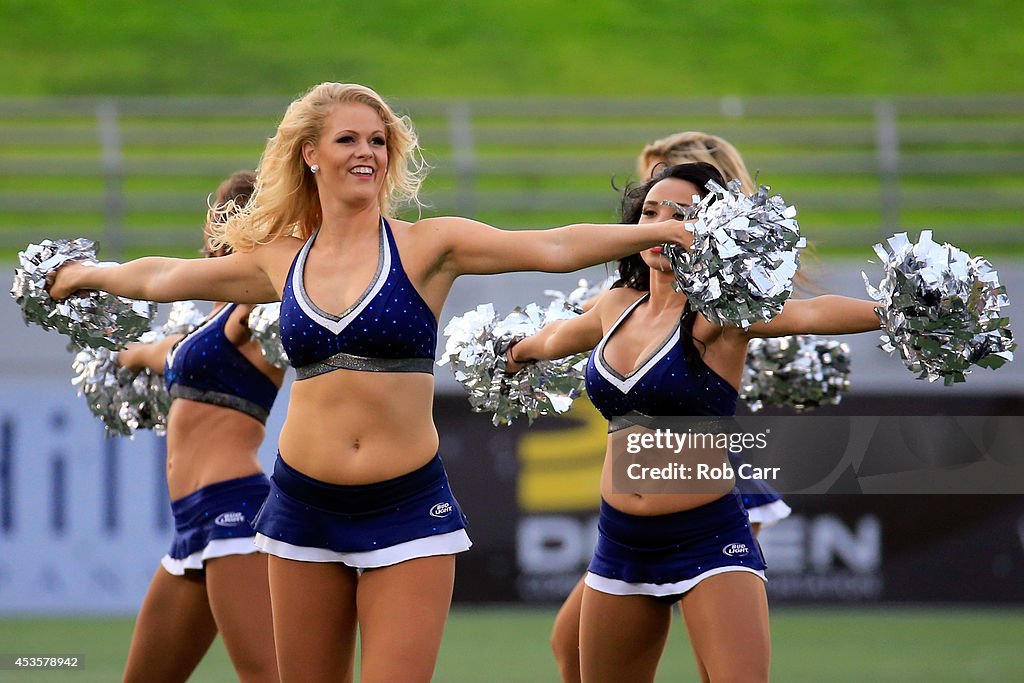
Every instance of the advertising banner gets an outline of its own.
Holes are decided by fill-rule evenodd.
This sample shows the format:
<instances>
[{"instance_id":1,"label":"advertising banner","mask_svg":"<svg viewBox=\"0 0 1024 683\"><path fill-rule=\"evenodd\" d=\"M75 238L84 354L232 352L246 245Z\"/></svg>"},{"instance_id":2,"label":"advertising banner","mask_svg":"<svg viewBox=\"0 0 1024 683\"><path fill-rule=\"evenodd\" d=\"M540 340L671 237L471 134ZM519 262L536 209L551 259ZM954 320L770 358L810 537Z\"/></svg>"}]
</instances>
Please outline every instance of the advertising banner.
<instances>
[{"instance_id":1,"label":"advertising banner","mask_svg":"<svg viewBox=\"0 0 1024 683\"><path fill-rule=\"evenodd\" d=\"M1022 439L1014 435L1024 408L1018 398L973 399L968 403L876 396L851 398L834 411L798 418L825 425L824 416L846 426L842 440L833 433L811 439L845 444L807 462L783 460L790 473L784 494L794 514L760 533L759 541L768 563L769 595L773 601L823 602L928 601L1024 602L1024 496L1019 495ZM165 482L163 440L145 431L132 438L104 438L101 426L64 382L6 382L0 392L0 613L131 613L136 611L159 560L169 546L172 528ZM455 494L469 517L473 548L458 558L456 601L552 603L561 600L584 573L595 543L600 478L609 425L584 399L568 415L498 428L487 415L473 414L462 396L442 396L434 404L442 452ZM922 432L927 423L908 422L898 435L882 417L906 414L1000 416L999 421L943 419ZM276 451L276 436L284 416L284 394L270 419L260 459L268 471ZM925 452L906 446L908 436L930 443ZM864 425L841 416L876 416Z\"/></svg>"}]
</instances>

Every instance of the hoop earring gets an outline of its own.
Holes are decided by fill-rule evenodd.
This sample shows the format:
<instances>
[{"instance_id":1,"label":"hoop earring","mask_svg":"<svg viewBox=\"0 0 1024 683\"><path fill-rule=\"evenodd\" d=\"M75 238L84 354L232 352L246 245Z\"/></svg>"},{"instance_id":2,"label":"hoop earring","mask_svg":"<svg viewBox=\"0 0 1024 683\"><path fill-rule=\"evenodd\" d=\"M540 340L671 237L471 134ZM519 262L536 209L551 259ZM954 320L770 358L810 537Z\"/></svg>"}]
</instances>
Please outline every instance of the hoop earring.
<instances>
[{"instance_id":1,"label":"hoop earring","mask_svg":"<svg viewBox=\"0 0 1024 683\"><path fill-rule=\"evenodd\" d=\"M315 164L314 164L309 167L311 172L311 173L315 174L319 173L320 169L319 165Z\"/></svg>"}]
</instances>

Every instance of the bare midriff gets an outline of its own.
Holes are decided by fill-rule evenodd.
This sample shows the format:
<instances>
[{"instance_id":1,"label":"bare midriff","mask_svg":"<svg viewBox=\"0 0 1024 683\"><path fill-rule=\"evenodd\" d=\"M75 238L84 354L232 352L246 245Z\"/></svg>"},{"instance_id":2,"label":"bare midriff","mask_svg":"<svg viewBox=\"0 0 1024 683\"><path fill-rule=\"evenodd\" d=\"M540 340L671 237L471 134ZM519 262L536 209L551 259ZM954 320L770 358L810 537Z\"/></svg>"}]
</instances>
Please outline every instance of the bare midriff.
<instances>
[{"instance_id":1,"label":"bare midriff","mask_svg":"<svg viewBox=\"0 0 1024 683\"><path fill-rule=\"evenodd\" d=\"M176 500L210 484L256 474L262 471L258 458L258 450L264 438L265 428L257 419L233 409L180 398L173 400L168 417L166 471L170 498Z\"/></svg>"},{"instance_id":2,"label":"bare midriff","mask_svg":"<svg viewBox=\"0 0 1024 683\"><path fill-rule=\"evenodd\" d=\"M403 372L369 372L340 369L324 374L294 382L291 389L287 418L280 437L279 450L284 461L302 473L324 482L339 484L366 484L394 478L420 468L432 459L437 452L439 441L432 414L434 386L433 376L427 373Z\"/></svg>"},{"instance_id":3,"label":"bare midriff","mask_svg":"<svg viewBox=\"0 0 1024 683\"><path fill-rule=\"evenodd\" d=\"M674 480L664 481L659 484L666 492L633 492L616 488L613 482L615 459L626 457L615 444L615 439L609 438L601 474L601 496L612 507L624 513L640 516L664 515L693 509L717 500L733 490L735 483L734 477L708 481L688 481ZM728 465L728 457L725 451L706 451L699 453L682 453L672 457L673 461L693 466L699 462L713 467Z\"/></svg>"}]
</instances>

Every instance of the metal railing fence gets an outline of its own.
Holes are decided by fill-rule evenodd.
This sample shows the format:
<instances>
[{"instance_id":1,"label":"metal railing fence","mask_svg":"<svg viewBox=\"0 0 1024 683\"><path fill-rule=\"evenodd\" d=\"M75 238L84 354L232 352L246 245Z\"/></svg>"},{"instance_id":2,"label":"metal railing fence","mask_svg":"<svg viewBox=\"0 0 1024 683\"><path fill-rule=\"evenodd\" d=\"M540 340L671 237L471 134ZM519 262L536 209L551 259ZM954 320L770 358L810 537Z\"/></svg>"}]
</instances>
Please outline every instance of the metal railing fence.
<instances>
[{"instance_id":1,"label":"metal railing fence","mask_svg":"<svg viewBox=\"0 0 1024 683\"><path fill-rule=\"evenodd\" d=\"M414 119L431 172L424 189L425 215L459 213L507 227L537 227L582 220L613 221L618 198L611 181L620 186L635 176L634 159L644 143L679 130L704 130L730 139L743 153L752 171L797 206L805 233L823 247L866 245L896 231L935 227L937 237L969 248L972 244L1019 245L1024 197L1024 96L980 97L791 97L632 99L513 98L505 99L407 99L392 103ZM0 99L0 247L15 248L43 237L89 236L100 239L109 258L140 252L191 248L197 244L208 195L230 171L256 166L263 146L288 103L277 98L124 98Z\"/></svg>"}]
</instances>

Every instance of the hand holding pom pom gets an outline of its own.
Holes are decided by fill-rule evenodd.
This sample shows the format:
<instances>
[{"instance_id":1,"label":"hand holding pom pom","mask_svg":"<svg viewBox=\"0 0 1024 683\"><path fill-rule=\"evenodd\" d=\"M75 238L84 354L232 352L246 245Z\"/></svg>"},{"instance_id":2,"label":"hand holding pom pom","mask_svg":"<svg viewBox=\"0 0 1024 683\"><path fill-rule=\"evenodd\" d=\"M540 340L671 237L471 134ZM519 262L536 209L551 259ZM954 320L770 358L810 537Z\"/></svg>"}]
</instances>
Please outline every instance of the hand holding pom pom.
<instances>
[{"instance_id":1,"label":"hand holding pom pom","mask_svg":"<svg viewBox=\"0 0 1024 683\"><path fill-rule=\"evenodd\" d=\"M77 293L63 284L56 286L52 297L49 290L57 270L70 261L80 261L79 267L103 267L96 263L96 243L86 239L70 240L45 240L39 244L31 244L25 251L19 252L19 267L16 271L11 293L21 308L26 324L33 323L69 336L76 347L83 347L117 349L129 341L133 341L148 330L156 310L156 304L128 299L106 293L93 291Z\"/></svg>"},{"instance_id":2,"label":"hand holding pom pom","mask_svg":"<svg viewBox=\"0 0 1024 683\"><path fill-rule=\"evenodd\" d=\"M732 324L746 328L756 321L766 322L779 313L792 291L799 260L798 249L805 246L805 239L800 237L795 208L786 205L781 196L768 196L768 187L761 186L757 194L748 197L740 192L740 181L731 181L726 189L711 181L707 187L712 191L690 209L696 221L693 225L693 246L688 250L669 243L663 251L676 276L678 289L686 294L692 306L714 324Z\"/></svg>"},{"instance_id":3,"label":"hand holding pom pom","mask_svg":"<svg viewBox=\"0 0 1024 683\"><path fill-rule=\"evenodd\" d=\"M75 373L72 383L85 398L91 412L103 423L108 435L133 436L135 429L151 429L160 436L166 432L166 418L172 399L164 387L162 377L149 370L136 371L119 365L117 357L119 353L105 348L84 348L77 353L71 366Z\"/></svg>"},{"instance_id":4,"label":"hand holding pom pom","mask_svg":"<svg viewBox=\"0 0 1024 683\"><path fill-rule=\"evenodd\" d=\"M496 425L512 423L517 416L525 415L531 423L538 416L566 412L574 399L582 392L586 359L583 355L555 360L509 366L507 353L515 341L539 331L546 323L572 317L577 314L562 302L556 300L544 310L534 303L515 310L499 321L491 304L480 305L474 310L452 319L443 331L447 339L445 352L438 365L451 364L455 378L469 391L469 400L474 412L493 412L492 422ZM507 374L518 366L523 368L514 374Z\"/></svg>"},{"instance_id":5,"label":"hand holding pom pom","mask_svg":"<svg viewBox=\"0 0 1024 683\"><path fill-rule=\"evenodd\" d=\"M172 399L166 389L163 377L150 369L135 370L121 365L118 353L106 348L86 348L77 352L72 364L75 374L71 382L86 400L91 412L104 424L107 434L127 436L131 437L137 429L151 429L159 435L165 434L167 416ZM138 339L141 344L153 343L172 335L187 334L201 324L206 317L190 302L177 302L172 305L167 321L159 328L148 331Z\"/></svg>"}]
</instances>

